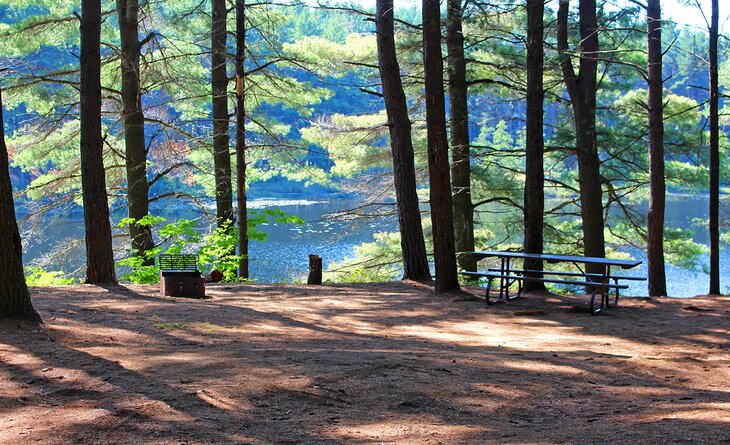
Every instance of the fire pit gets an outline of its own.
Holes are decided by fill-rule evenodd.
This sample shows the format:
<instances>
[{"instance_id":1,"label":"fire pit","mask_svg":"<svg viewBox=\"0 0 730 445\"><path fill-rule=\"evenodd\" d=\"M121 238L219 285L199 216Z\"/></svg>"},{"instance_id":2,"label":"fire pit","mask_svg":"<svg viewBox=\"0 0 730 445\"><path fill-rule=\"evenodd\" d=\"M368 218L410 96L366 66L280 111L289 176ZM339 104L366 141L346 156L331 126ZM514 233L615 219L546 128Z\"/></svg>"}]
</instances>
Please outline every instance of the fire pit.
<instances>
[{"instance_id":1,"label":"fire pit","mask_svg":"<svg viewBox=\"0 0 730 445\"><path fill-rule=\"evenodd\" d=\"M158 263L160 270L160 291L162 296L201 298L205 298L205 281L197 267L197 255L193 254L166 254L158 256Z\"/></svg>"}]
</instances>

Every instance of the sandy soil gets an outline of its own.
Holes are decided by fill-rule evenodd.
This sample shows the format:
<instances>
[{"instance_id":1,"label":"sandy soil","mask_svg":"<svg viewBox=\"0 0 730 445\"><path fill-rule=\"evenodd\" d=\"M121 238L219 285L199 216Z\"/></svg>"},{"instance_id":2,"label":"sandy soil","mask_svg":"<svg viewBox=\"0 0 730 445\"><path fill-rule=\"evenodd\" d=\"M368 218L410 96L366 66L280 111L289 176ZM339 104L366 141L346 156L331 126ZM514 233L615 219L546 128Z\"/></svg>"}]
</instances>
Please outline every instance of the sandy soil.
<instances>
[{"instance_id":1,"label":"sandy soil","mask_svg":"<svg viewBox=\"0 0 730 445\"><path fill-rule=\"evenodd\" d=\"M464 294L435 295L416 282L359 285L253 285L209 287L210 300L161 298L153 286L108 287L81 286L31 289L35 305L46 323L40 327L9 321L0 323L0 443L89 444L326 443L472 444L479 443L730 443L730 299L654 300L622 300L619 307L594 318L587 313L586 299L534 294L509 303L486 307L483 301ZM471 295L484 295L478 288L469 288Z\"/></svg>"}]
</instances>

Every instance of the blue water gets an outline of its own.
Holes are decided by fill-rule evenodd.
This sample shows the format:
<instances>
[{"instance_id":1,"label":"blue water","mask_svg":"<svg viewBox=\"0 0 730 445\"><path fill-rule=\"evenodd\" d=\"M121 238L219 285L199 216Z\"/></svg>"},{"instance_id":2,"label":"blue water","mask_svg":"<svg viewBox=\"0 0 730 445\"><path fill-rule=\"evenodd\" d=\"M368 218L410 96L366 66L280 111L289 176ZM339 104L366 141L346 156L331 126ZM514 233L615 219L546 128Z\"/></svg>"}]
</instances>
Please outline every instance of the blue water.
<instances>
[{"instance_id":1,"label":"blue water","mask_svg":"<svg viewBox=\"0 0 730 445\"><path fill-rule=\"evenodd\" d=\"M694 241L705 245L709 244L709 232L706 224L701 222L708 218L709 199L707 195L668 195L667 200L667 206L665 216L665 226L686 229L691 229L694 233ZM709 270L709 253L701 256L695 271L684 269L668 264L666 267L667 289L669 296L683 298L706 294L709 290L709 274L705 271ZM725 294L730 293L730 259L727 245L721 245L720 260L721 282L721 291ZM640 266L629 271L625 271L627 275L647 276L646 255L644 249L624 249L634 257L643 262ZM626 282L630 288L621 292L626 295L639 296L647 296L646 282L635 282ZM727 210L727 202L723 202L723 210Z\"/></svg>"},{"instance_id":2,"label":"blue water","mask_svg":"<svg viewBox=\"0 0 730 445\"><path fill-rule=\"evenodd\" d=\"M289 282L305 278L308 271L308 254L316 254L322 257L325 266L352 256L354 246L373 241L373 233L398 230L395 218L364 220L335 220L327 217L328 213L350 209L362 203L358 201L341 199L311 200L258 199L250 201L251 208L277 208L302 218L306 223L302 226L274 223L259 227L269 235L265 242L252 242L250 246L250 275L261 282ZM84 254L82 213L77 212L46 217L41 225L34 227L21 222L21 228L27 232L24 236L25 262L44 262L45 269L75 272L81 277ZM667 226L694 229L696 242L708 243L707 229L697 225L695 219L707 219L707 196L668 196L666 219ZM708 292L709 278L705 271L709 263L708 255L703 255L697 270L689 270L667 265L668 294L673 297L689 297ZM730 261L726 247L721 253L721 285L724 293L730 293ZM201 214L190 209L157 211L171 221L179 218L200 218ZM640 267L624 272L628 275L646 276L646 258L643 249L626 249L635 258L644 262ZM631 296L643 296L647 295L646 282L629 281L630 288L622 293ZM50 253L72 243L77 244L55 258L49 257ZM126 240L126 232L118 228L116 241L120 248ZM125 216L121 211L113 214L113 220L117 221ZM32 236L26 231L35 229Z\"/></svg>"},{"instance_id":3,"label":"blue water","mask_svg":"<svg viewBox=\"0 0 730 445\"><path fill-rule=\"evenodd\" d=\"M328 218L328 214L353 208L362 202L342 199L316 200L257 199L249 201L249 209L278 209L301 218L305 221L304 225L271 222L261 225L259 229L267 234L267 241L250 243L249 252L250 276L260 282L290 282L305 279L308 272L309 253L323 257L324 266L341 261L352 254L353 246L372 241L375 232L398 230L395 218L344 221ZM29 223L21 220L24 243L24 259L26 264L40 262L45 270L59 270L79 276L83 275L83 262L85 257L83 239L84 233L82 212L74 212L46 216L40 226L34 227ZM209 224L200 211L192 209L158 210L151 213L165 217L169 223L179 219L201 219L200 230L209 230ZM118 253L123 255L123 247L127 237L126 230L113 227ZM125 216L124 212L112 213L112 219L115 223ZM51 258L52 253L71 245L67 251Z\"/></svg>"}]
</instances>

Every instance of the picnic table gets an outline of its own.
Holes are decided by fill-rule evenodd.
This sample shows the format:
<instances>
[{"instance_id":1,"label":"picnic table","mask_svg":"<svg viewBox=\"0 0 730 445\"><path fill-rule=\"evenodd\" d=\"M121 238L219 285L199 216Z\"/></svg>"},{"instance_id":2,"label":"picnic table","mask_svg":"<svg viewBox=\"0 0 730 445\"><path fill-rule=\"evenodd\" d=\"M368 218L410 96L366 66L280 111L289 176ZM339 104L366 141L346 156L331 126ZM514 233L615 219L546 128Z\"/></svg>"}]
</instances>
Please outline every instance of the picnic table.
<instances>
[{"instance_id":1,"label":"picnic table","mask_svg":"<svg viewBox=\"0 0 730 445\"><path fill-rule=\"evenodd\" d=\"M496 301L504 300L508 301L521 295L524 281L563 284L581 285L586 287L591 291L590 312L595 315L610 307L608 291L615 288L615 305L619 301L619 289L627 289L628 285L619 283L619 280L646 280L642 277L611 275L611 268L631 269L640 265L642 261L613 259L608 258L546 254L539 254L508 251L478 251L470 253L479 260L492 257L500 260L500 268L491 268L484 272L462 272L466 277L487 278L486 303L491 305L490 294L492 280L499 280L499 297ZM513 268L512 260L539 260L550 264L561 263L571 263L579 272L573 272L546 270L532 270L525 268ZM509 287L516 282L518 286L517 296L509 297ZM586 272L588 265L598 266L599 271ZM596 295L600 295L600 303L596 304Z\"/></svg>"}]
</instances>

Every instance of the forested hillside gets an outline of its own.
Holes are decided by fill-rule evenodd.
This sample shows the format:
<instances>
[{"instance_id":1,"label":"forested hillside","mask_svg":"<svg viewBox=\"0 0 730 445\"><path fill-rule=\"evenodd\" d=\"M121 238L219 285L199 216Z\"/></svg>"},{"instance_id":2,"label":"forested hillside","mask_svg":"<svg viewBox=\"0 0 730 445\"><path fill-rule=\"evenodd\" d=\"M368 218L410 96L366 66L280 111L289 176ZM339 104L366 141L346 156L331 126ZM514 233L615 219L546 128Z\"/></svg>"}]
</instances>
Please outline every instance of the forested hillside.
<instances>
[{"instance_id":1,"label":"forested hillside","mask_svg":"<svg viewBox=\"0 0 730 445\"><path fill-rule=\"evenodd\" d=\"M115 227L115 254L129 280L154 280L153 255L208 244L202 251L210 265L229 270L232 280L247 253L234 250L241 238L264 239L255 227L269 220L299 222L279 212L235 213L236 205L246 210L245 190L254 197L266 191L303 196L349 194L363 203L342 217L393 217L397 213L392 138L376 29L378 18L375 6L262 3L215 0L105 0L101 2L101 64L103 161L110 209L130 209L122 227ZM457 255L461 268L472 267L460 253L478 248L522 248L525 235L526 187L535 177L527 171L529 97L544 94L543 127L540 153L545 181L532 184L545 194L539 223L541 249L557 253L628 256L631 248L646 249L650 173L649 80L647 49L647 10L631 2L622 7L596 6L596 49L587 51L582 25L585 2L547 2L541 24L541 87L531 89L527 2L462 2L450 0L441 4L444 89L450 141L451 176ZM82 203L80 141L80 4L71 0L0 0L0 59L7 142L16 203L23 218L40 219L45 212L77 211ZM661 25L664 178L667 193L705 194L710 188L710 34L707 29L678 27L667 16ZM416 188L423 213L426 252L434 252L428 200L433 170L428 148L427 101L421 7L400 8L396 1L393 22L397 61L411 127ZM397 232L377 234L375 242L362 245L350 260L331 266L333 280L382 280L403 277L401 236ZM690 230L662 225L666 262L689 267L708 249ZM719 154L720 190L728 192L727 120L722 93L730 83L727 38L719 39L720 120ZM201 207L218 230L206 239L198 231L200 225L157 218L161 209ZM579 107L588 81L595 82L594 145L583 154L581 124L588 111ZM720 227L728 237L727 203L722 201ZM243 219L242 232L233 229Z\"/></svg>"}]
</instances>

